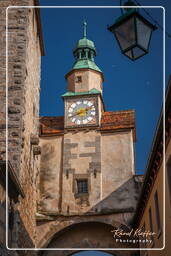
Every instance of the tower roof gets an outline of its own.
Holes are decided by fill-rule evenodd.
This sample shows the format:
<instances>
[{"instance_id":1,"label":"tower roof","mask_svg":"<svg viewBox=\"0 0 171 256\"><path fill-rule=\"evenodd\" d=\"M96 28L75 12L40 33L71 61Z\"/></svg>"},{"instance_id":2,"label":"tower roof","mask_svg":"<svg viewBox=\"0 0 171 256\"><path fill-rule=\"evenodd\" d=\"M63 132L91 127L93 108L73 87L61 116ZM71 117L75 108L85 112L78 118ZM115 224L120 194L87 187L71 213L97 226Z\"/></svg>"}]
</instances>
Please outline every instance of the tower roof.
<instances>
[{"instance_id":1,"label":"tower roof","mask_svg":"<svg viewBox=\"0 0 171 256\"><path fill-rule=\"evenodd\" d=\"M96 64L95 62L87 59L82 59L84 60L79 60L75 62L72 68L72 70L77 69L85 69L89 68L87 69L92 69L94 70L102 73L102 72Z\"/></svg>"},{"instance_id":2,"label":"tower roof","mask_svg":"<svg viewBox=\"0 0 171 256\"><path fill-rule=\"evenodd\" d=\"M84 20L83 25L83 38L78 41L76 46L74 50L74 51L81 48L89 48L95 51L96 52L95 46L93 41L92 41L88 39L87 38L87 24Z\"/></svg>"},{"instance_id":3,"label":"tower roof","mask_svg":"<svg viewBox=\"0 0 171 256\"><path fill-rule=\"evenodd\" d=\"M79 69L92 69L94 70L102 73L102 72L99 68L94 61L94 57L96 56L96 49L93 41L87 39L87 24L84 20L83 27L83 38L78 41L75 48L74 47L73 54L76 60L72 68L72 70Z\"/></svg>"},{"instance_id":4,"label":"tower roof","mask_svg":"<svg viewBox=\"0 0 171 256\"><path fill-rule=\"evenodd\" d=\"M75 50L79 48L90 48L95 51L96 51L95 47L94 42L86 38L83 38L79 40L76 46Z\"/></svg>"}]
</instances>

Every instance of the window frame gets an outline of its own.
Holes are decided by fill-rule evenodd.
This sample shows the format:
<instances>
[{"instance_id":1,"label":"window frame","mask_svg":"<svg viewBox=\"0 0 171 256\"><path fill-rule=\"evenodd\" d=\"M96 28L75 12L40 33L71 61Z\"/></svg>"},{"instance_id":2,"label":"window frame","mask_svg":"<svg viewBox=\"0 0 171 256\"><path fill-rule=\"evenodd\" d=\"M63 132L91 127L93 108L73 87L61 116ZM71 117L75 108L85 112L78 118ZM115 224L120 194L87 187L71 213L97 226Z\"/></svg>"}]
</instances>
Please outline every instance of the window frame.
<instances>
[{"instance_id":1,"label":"window frame","mask_svg":"<svg viewBox=\"0 0 171 256\"><path fill-rule=\"evenodd\" d=\"M77 194L88 194L88 179L84 178L79 178L81 179L76 179L76 184L77 188L76 191L77 189Z\"/></svg>"},{"instance_id":2,"label":"window frame","mask_svg":"<svg viewBox=\"0 0 171 256\"><path fill-rule=\"evenodd\" d=\"M81 83L82 81L82 76L80 75L78 76L76 76L76 83Z\"/></svg>"},{"instance_id":3,"label":"window frame","mask_svg":"<svg viewBox=\"0 0 171 256\"><path fill-rule=\"evenodd\" d=\"M161 219L160 215L161 217L160 212L159 203L158 194L157 189L154 195L155 212L156 220L158 235L158 239L160 235L162 230L161 223Z\"/></svg>"}]
</instances>

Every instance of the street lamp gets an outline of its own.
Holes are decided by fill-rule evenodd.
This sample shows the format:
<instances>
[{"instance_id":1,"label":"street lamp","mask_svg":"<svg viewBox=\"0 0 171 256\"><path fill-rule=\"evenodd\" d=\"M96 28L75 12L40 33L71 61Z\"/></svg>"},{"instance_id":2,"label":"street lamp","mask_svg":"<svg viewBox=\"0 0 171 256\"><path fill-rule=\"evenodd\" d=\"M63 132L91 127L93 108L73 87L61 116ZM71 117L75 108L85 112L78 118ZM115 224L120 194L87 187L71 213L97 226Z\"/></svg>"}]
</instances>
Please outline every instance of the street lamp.
<instances>
[{"instance_id":1,"label":"street lamp","mask_svg":"<svg viewBox=\"0 0 171 256\"><path fill-rule=\"evenodd\" d=\"M136 60L144 55L148 53L149 47L150 42L152 33L157 27L152 24L140 14L137 10L135 3L129 0L125 3L125 13L118 18L112 26L108 27L108 30L112 32L116 38L117 41L123 54L132 60ZM135 6L132 8L127 8L126 6Z\"/></svg>"}]
</instances>

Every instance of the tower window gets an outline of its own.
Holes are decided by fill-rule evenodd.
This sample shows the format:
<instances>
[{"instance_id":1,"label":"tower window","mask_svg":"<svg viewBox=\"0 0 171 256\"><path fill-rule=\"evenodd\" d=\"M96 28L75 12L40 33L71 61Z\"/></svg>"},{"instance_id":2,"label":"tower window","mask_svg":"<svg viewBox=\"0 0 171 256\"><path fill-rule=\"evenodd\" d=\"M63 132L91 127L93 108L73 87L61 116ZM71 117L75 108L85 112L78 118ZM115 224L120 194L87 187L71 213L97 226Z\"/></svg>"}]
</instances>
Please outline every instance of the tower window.
<instances>
[{"instance_id":1,"label":"tower window","mask_svg":"<svg viewBox=\"0 0 171 256\"><path fill-rule=\"evenodd\" d=\"M88 58L91 59L91 52L89 50L88 54Z\"/></svg>"},{"instance_id":2,"label":"tower window","mask_svg":"<svg viewBox=\"0 0 171 256\"><path fill-rule=\"evenodd\" d=\"M81 76L77 76L76 78L76 82L82 82L82 77Z\"/></svg>"},{"instance_id":3,"label":"tower window","mask_svg":"<svg viewBox=\"0 0 171 256\"><path fill-rule=\"evenodd\" d=\"M77 190L78 194L83 193L88 193L88 180L86 179L82 180L77 180Z\"/></svg>"},{"instance_id":4,"label":"tower window","mask_svg":"<svg viewBox=\"0 0 171 256\"><path fill-rule=\"evenodd\" d=\"M86 56L84 49L81 53L81 58L85 58Z\"/></svg>"}]
</instances>

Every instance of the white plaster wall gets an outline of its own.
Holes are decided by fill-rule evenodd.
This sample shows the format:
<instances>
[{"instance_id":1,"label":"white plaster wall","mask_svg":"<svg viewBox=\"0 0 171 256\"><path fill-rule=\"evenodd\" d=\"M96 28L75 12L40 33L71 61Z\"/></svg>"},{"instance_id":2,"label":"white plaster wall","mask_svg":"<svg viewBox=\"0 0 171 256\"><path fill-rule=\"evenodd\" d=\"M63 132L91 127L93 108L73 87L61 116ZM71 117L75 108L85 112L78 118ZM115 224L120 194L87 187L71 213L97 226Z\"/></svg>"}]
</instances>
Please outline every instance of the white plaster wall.
<instances>
[{"instance_id":1,"label":"white plaster wall","mask_svg":"<svg viewBox=\"0 0 171 256\"><path fill-rule=\"evenodd\" d=\"M55 212L59 212L59 208L61 193L60 189L62 166L62 140L63 140L62 136L57 136L59 137L51 137L45 138L41 137L40 141L41 151L42 151L41 156L40 177L40 185L39 183L40 191L40 195L41 199L39 203L39 209L42 211Z\"/></svg>"},{"instance_id":2,"label":"white plaster wall","mask_svg":"<svg viewBox=\"0 0 171 256\"><path fill-rule=\"evenodd\" d=\"M131 178L135 171L134 170L134 159L133 146L132 133L131 131L125 132L121 131L123 132L119 132L108 134L102 134L101 140L102 146L101 154L102 164L102 198L108 197L111 193L111 192L115 191L122 185Z\"/></svg>"}]
</instances>

